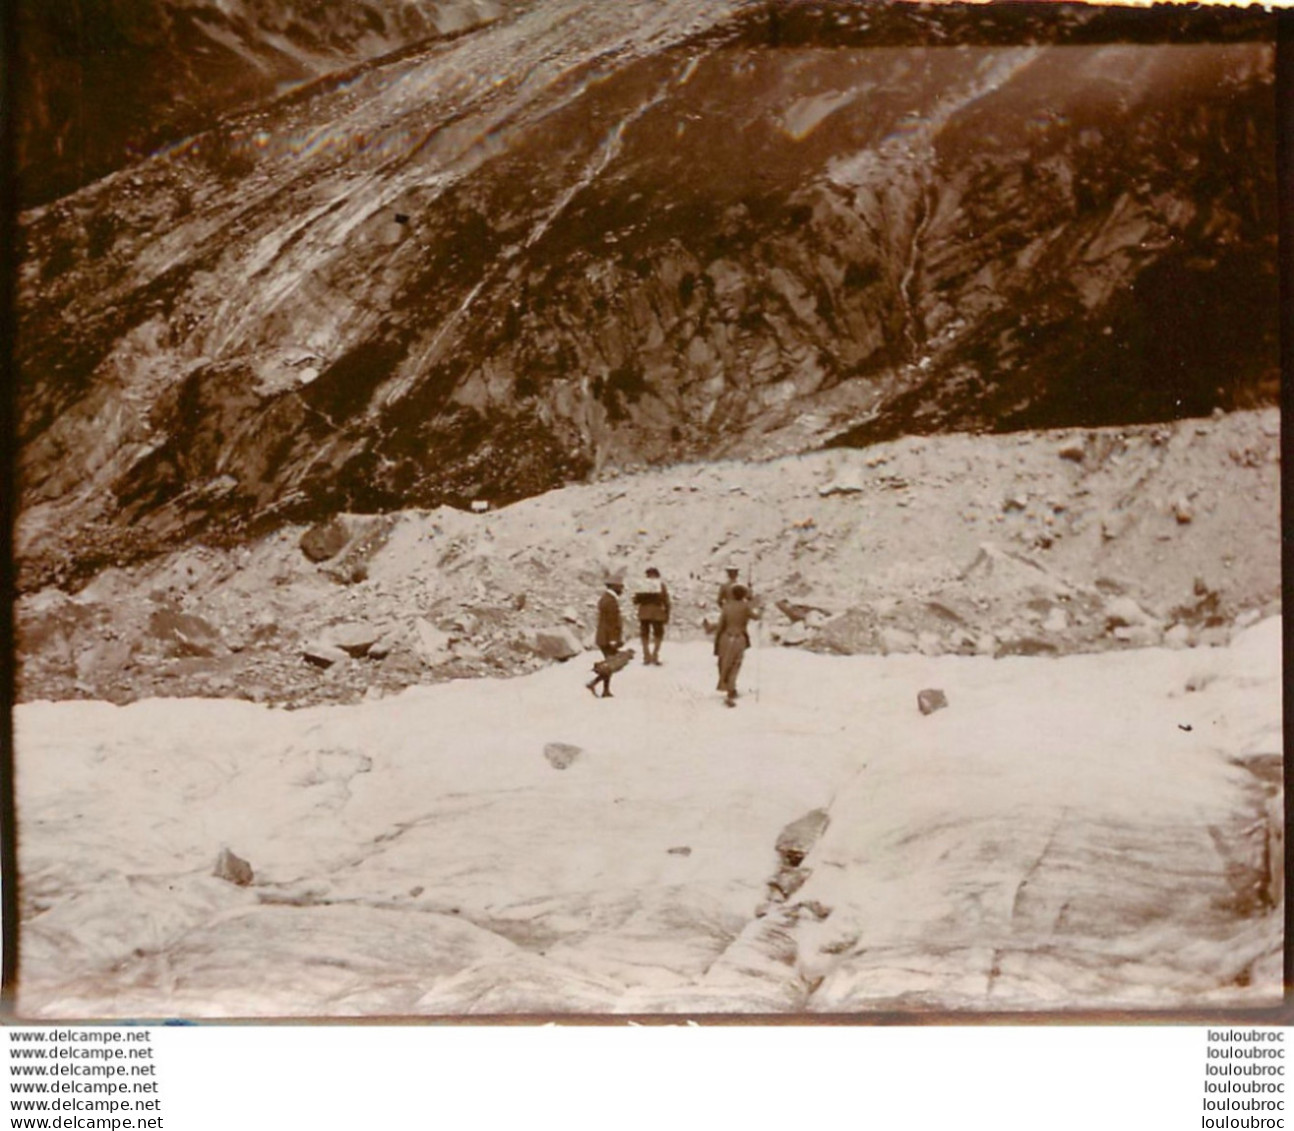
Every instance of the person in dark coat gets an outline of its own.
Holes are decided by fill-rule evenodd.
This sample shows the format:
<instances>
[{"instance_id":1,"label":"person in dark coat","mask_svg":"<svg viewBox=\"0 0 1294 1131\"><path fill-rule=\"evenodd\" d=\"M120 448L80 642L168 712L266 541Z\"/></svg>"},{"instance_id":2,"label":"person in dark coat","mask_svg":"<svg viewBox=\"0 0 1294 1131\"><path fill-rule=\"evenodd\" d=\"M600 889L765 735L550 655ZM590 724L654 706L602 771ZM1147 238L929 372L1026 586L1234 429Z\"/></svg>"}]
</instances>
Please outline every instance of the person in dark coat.
<instances>
[{"instance_id":1,"label":"person in dark coat","mask_svg":"<svg viewBox=\"0 0 1294 1131\"><path fill-rule=\"evenodd\" d=\"M758 618L758 613L750 601L745 586L738 583L733 586L721 612L716 632L714 649L718 662L718 690L726 693L726 706L735 707L738 694L736 685L746 649L750 646L748 627L750 620Z\"/></svg>"},{"instance_id":2,"label":"person in dark coat","mask_svg":"<svg viewBox=\"0 0 1294 1131\"><path fill-rule=\"evenodd\" d=\"M659 655L665 628L670 616L670 601L669 594L657 568L649 567L646 571L646 582L640 590L633 595L638 615L643 652L643 665L660 665Z\"/></svg>"},{"instance_id":3,"label":"person in dark coat","mask_svg":"<svg viewBox=\"0 0 1294 1131\"><path fill-rule=\"evenodd\" d=\"M597 674L585 687L598 698L597 685L602 684L602 698L612 697L611 678L617 668L610 667L612 659L618 653L623 643L623 622L618 598L623 591L623 583L616 578L609 578L598 602L595 644L602 651L604 659Z\"/></svg>"}]
</instances>

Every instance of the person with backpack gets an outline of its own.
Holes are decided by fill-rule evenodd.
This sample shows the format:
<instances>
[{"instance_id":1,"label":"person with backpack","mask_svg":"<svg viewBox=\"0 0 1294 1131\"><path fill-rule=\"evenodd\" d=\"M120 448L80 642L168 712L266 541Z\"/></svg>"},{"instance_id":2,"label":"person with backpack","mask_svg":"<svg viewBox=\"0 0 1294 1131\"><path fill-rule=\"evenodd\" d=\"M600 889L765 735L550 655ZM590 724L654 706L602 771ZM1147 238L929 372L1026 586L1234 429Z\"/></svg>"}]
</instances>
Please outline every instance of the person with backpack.
<instances>
[{"instance_id":1,"label":"person with backpack","mask_svg":"<svg viewBox=\"0 0 1294 1131\"><path fill-rule=\"evenodd\" d=\"M646 569L646 584L633 596L638 615L643 652L643 665L659 665L661 644L670 615L670 600L668 591L657 568L653 566Z\"/></svg>"}]
</instances>

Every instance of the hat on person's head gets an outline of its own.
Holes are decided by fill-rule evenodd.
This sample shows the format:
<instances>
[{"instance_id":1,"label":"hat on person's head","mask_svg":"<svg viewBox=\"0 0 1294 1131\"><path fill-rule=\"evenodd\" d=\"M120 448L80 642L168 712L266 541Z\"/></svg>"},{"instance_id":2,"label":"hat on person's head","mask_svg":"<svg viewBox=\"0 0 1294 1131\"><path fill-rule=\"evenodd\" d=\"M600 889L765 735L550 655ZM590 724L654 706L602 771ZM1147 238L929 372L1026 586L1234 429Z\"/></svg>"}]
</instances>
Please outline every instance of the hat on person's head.
<instances>
[{"instance_id":1,"label":"hat on person's head","mask_svg":"<svg viewBox=\"0 0 1294 1131\"><path fill-rule=\"evenodd\" d=\"M660 577L660 572L655 566L648 566L645 572L647 577L657 578Z\"/></svg>"},{"instance_id":2,"label":"hat on person's head","mask_svg":"<svg viewBox=\"0 0 1294 1131\"><path fill-rule=\"evenodd\" d=\"M608 568L605 573L604 582L607 586L618 585L623 586L624 582L624 573L623 569L612 569Z\"/></svg>"},{"instance_id":3,"label":"hat on person's head","mask_svg":"<svg viewBox=\"0 0 1294 1131\"><path fill-rule=\"evenodd\" d=\"M726 568L726 572L733 574L739 574L740 570L738 566L730 563Z\"/></svg>"}]
</instances>

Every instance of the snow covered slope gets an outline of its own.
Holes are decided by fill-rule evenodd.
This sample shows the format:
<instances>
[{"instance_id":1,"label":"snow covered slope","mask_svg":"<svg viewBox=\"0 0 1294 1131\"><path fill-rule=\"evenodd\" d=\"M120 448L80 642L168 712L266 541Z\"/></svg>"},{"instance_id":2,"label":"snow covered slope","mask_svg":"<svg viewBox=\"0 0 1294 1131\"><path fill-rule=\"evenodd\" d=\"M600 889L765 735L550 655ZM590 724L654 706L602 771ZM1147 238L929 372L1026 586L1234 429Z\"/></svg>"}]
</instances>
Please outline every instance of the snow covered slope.
<instances>
[{"instance_id":1,"label":"snow covered slope","mask_svg":"<svg viewBox=\"0 0 1294 1131\"><path fill-rule=\"evenodd\" d=\"M848 1012L878 1010L1161 1009L1274 1004L1281 992L1280 619L1242 631L1228 647L1046 657L827 656L763 647L748 656L738 710L721 708L705 643L666 644L663 668L630 667L605 702L584 693L585 659L513 679L454 681L356 705L290 711L237 701L39 702L17 708L22 930L20 1013L34 1017L220 1017L490 1014L512 1012ZM252 866L250 885L212 875L224 847ZM944 690L948 707L922 715L916 697L927 687ZM816 812L789 841L782 830Z\"/></svg>"}]
</instances>

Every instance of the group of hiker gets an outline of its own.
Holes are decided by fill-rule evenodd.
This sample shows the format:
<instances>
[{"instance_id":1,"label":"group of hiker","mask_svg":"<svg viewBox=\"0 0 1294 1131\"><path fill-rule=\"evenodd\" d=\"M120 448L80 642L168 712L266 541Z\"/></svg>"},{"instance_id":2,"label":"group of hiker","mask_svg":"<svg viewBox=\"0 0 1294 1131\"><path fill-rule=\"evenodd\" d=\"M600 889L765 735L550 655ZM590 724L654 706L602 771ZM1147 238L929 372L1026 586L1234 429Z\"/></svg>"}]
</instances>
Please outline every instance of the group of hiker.
<instances>
[{"instance_id":1,"label":"group of hiker","mask_svg":"<svg viewBox=\"0 0 1294 1131\"><path fill-rule=\"evenodd\" d=\"M737 681L746 650L750 647L749 622L759 616L748 586L740 584L738 567L730 566L718 593L719 616L714 635L714 649L718 670L718 690L724 693L726 706L735 707L738 696ZM634 649L624 649L625 634L620 602L625 587L621 576L609 575L598 601L595 643L604 657L593 665L595 677L585 685L594 697L612 698L611 683L613 675L628 665L634 658ZM645 570L645 579L632 597L638 618L644 666L660 665L660 649L671 612L669 592L657 567L651 566Z\"/></svg>"}]
</instances>

